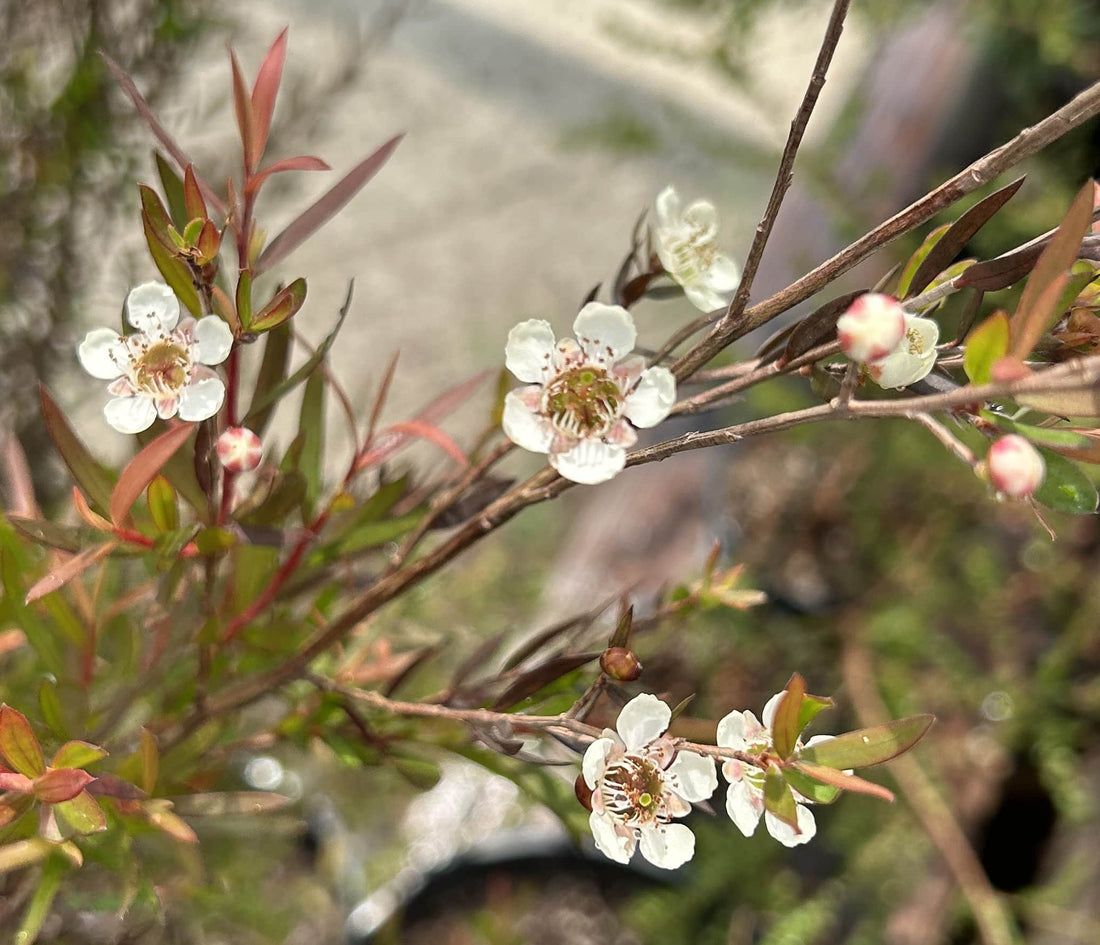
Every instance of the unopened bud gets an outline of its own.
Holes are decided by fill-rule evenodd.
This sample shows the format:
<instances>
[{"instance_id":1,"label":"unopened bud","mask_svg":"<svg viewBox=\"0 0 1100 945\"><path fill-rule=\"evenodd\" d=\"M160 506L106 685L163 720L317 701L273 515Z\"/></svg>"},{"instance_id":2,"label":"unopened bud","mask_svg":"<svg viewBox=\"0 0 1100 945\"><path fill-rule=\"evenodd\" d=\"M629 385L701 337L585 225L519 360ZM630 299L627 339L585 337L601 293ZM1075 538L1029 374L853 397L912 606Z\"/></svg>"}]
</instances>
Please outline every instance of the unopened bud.
<instances>
[{"instance_id":1,"label":"unopened bud","mask_svg":"<svg viewBox=\"0 0 1100 945\"><path fill-rule=\"evenodd\" d=\"M231 472L240 472L255 469L259 464L262 457L262 444L260 438L251 430L241 427L229 427L220 435L216 443L216 449L219 460L224 468Z\"/></svg>"},{"instance_id":2,"label":"unopened bud","mask_svg":"<svg viewBox=\"0 0 1100 945\"><path fill-rule=\"evenodd\" d=\"M1045 463L1040 453L1025 437L1010 433L993 443L988 452L986 462L989 478L995 488L1006 496L1017 498L1031 496L1042 483L1045 475Z\"/></svg>"},{"instance_id":3,"label":"unopened bud","mask_svg":"<svg viewBox=\"0 0 1100 945\"><path fill-rule=\"evenodd\" d=\"M868 363L883 359L894 351L906 334L905 313L897 300L888 295L877 293L866 293L855 300L837 322L837 334L840 347L849 358L860 363Z\"/></svg>"},{"instance_id":4,"label":"unopened bud","mask_svg":"<svg viewBox=\"0 0 1100 945\"><path fill-rule=\"evenodd\" d=\"M600 661L601 670L612 679L619 681L634 681L641 675L642 665L636 655L629 649L622 647L610 647L601 654Z\"/></svg>"},{"instance_id":5,"label":"unopened bud","mask_svg":"<svg viewBox=\"0 0 1100 945\"><path fill-rule=\"evenodd\" d=\"M574 788L577 799L584 808L590 811L592 810L592 797L593 791L588 785L582 773L576 777Z\"/></svg>"}]
</instances>

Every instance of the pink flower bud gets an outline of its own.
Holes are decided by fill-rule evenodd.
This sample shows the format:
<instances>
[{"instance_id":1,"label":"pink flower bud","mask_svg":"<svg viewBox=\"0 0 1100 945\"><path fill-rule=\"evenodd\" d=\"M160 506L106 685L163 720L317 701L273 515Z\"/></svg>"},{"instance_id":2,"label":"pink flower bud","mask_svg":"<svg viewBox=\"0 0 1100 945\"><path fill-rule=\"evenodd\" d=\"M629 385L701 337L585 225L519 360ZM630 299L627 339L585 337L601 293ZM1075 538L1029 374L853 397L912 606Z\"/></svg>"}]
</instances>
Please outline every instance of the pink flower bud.
<instances>
[{"instance_id":1,"label":"pink flower bud","mask_svg":"<svg viewBox=\"0 0 1100 945\"><path fill-rule=\"evenodd\" d=\"M217 456L224 468L231 472L240 472L255 469L261 461L263 448L260 438L251 430L241 427L229 427L220 435L216 443Z\"/></svg>"},{"instance_id":2,"label":"pink flower bud","mask_svg":"<svg viewBox=\"0 0 1100 945\"><path fill-rule=\"evenodd\" d=\"M1045 475L1045 464L1041 455L1026 438L1010 433L993 443L988 452L986 462L990 481L999 492L1010 497L1019 498L1032 495L1041 484Z\"/></svg>"},{"instance_id":3,"label":"pink flower bud","mask_svg":"<svg viewBox=\"0 0 1100 945\"><path fill-rule=\"evenodd\" d=\"M848 357L857 362L868 363L885 358L895 350L906 334L905 313L897 300L888 295L876 293L866 293L855 300L837 322L837 334L841 348Z\"/></svg>"}]
</instances>

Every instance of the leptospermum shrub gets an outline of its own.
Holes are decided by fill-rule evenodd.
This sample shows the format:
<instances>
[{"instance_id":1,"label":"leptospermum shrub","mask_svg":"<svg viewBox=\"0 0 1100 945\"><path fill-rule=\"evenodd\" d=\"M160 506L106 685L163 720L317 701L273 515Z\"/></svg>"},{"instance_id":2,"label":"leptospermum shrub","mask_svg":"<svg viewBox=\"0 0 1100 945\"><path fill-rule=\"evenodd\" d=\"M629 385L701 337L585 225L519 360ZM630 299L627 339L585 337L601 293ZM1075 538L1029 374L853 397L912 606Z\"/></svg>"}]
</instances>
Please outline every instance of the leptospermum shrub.
<instances>
[{"instance_id":1,"label":"leptospermum shrub","mask_svg":"<svg viewBox=\"0 0 1100 945\"><path fill-rule=\"evenodd\" d=\"M209 180L157 121L131 79L107 61L159 143L158 185L139 184L134 207L157 275L129 290L121 325L109 311L72 354L88 374L85 398L101 398L112 435L133 437L134 457L119 470L105 465L86 444L104 431L76 429L47 389L40 390L43 421L72 478L72 514L41 515L17 449L6 452L12 488L0 533L4 706L0 711L0 868L11 891L0 924L32 942L59 897L77 889L88 857L114 869L127 888L170 888L132 839L153 830L179 845L195 844L196 834L170 796L199 811L234 750L284 741L335 743L365 767L432 759L464 737L464 755L548 767L550 781L584 804L595 847L622 864L637 853L657 867L676 869L692 859L695 838L686 818L698 804L729 815L732 844L759 826L785 847L811 842L828 805L845 792L891 800L891 791L854 773L910 750L928 730L932 716L917 715L831 736L806 733L833 700L810 694L797 671L757 717L745 707L725 706L721 719L686 719L647 685L645 627L695 609L747 608L762 600L711 554L698 581L672 590L642 622L624 605L607 640L582 617L539 633L489 670L499 639L466 654L457 645L393 653L385 660L363 642L364 622L531 505L623 475L633 466L806 423L891 417L917 423L1002 499L1074 513L1095 512L1098 492L1079 464L1099 462L1100 302L1095 186L1087 182L1056 229L993 260L956 259L973 236L1020 187L1019 181L990 194L929 235L901 269L861 291L838 294L829 287L846 270L1100 109L1096 87L774 296L751 303L751 287L815 96L808 93L742 273L721 238L715 206L700 198L684 207L673 187L660 192L603 293L579 309L520 322L471 380L436 395L415 417L380 427L388 376L367 416L357 415L325 361L355 302L351 291L331 333L293 371L294 319L307 301L307 280L292 268L292 254L391 159L400 138L382 144L270 241L256 213L257 197L273 174L328 169L313 155L268 161L266 148L286 51L285 33L271 47L250 90L232 56L232 92L241 139L241 174L222 188ZM794 375L824 399L812 407L669 437L661 432L664 419L716 407L776 378ZM636 351L634 306L682 293L702 314L680 325L657 351ZM523 386L502 384L482 435L460 444L440 426L494 372L507 368ZM325 458L324 405L334 396L343 404L353 458L335 479ZM748 356L733 342L812 297L823 300ZM423 440L449 458L444 473L396 473L402 449ZM452 680L440 693L409 693L409 671L431 660ZM272 417L298 396L297 435L279 450L267 439ZM536 472L519 482L500 476L496 466L519 446ZM1022 287L1013 311L981 302L1012 285ZM268 708L259 724L248 709L263 698ZM218 794L206 807L223 809L234 800Z\"/></svg>"}]
</instances>

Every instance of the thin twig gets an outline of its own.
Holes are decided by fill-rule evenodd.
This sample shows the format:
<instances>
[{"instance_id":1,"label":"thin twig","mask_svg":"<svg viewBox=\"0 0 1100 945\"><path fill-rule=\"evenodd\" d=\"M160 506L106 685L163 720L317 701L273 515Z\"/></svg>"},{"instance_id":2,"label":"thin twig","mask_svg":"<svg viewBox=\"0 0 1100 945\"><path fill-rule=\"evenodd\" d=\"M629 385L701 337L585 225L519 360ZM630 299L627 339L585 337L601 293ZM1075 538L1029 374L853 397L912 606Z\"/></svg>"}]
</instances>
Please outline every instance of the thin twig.
<instances>
[{"instance_id":1,"label":"thin twig","mask_svg":"<svg viewBox=\"0 0 1100 945\"><path fill-rule=\"evenodd\" d=\"M785 196L793 180L793 166L807 126L825 82L827 73L840 38L850 0L835 0L825 34L823 38L808 86L790 129L771 194L763 216L757 227L746 260L740 284L734 297L714 330L719 333L725 332L744 312L756 274Z\"/></svg>"},{"instance_id":2,"label":"thin twig","mask_svg":"<svg viewBox=\"0 0 1100 945\"><path fill-rule=\"evenodd\" d=\"M927 429L954 455L973 469L977 467L978 461L973 452L943 425L927 413L917 413L912 416L913 420Z\"/></svg>"},{"instance_id":3,"label":"thin twig","mask_svg":"<svg viewBox=\"0 0 1100 945\"><path fill-rule=\"evenodd\" d=\"M673 373L681 380L691 375L732 342L810 297L883 246L931 218L935 214L1047 146L1100 112L1100 81L1081 93L1060 109L1035 125L1023 130L1008 142L990 152L811 271L771 297L747 309L736 319L726 319L673 365Z\"/></svg>"}]
</instances>

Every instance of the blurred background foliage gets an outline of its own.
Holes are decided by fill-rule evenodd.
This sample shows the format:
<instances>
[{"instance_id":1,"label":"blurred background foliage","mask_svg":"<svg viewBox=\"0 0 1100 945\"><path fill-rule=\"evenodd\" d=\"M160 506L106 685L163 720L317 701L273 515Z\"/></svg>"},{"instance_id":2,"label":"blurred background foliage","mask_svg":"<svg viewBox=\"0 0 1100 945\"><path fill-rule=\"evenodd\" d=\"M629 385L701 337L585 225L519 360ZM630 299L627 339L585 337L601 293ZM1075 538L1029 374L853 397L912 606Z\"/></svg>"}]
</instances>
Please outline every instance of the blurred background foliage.
<instances>
[{"instance_id":1,"label":"blurred background foliage","mask_svg":"<svg viewBox=\"0 0 1100 945\"><path fill-rule=\"evenodd\" d=\"M673 704L695 692L690 717L714 719L736 706L758 710L795 669L805 673L812 691L836 695L839 710L821 716L821 732L867 724L868 674L891 715L933 711L940 721L917 757L973 843L994 886L1006 894L1031 943L1100 942L1100 752L1096 736L1100 715L1100 528L1095 518L1050 518L1060 537L1053 545L1025 507L993 504L987 490L918 430L894 421L803 430L731 451L719 498L739 537L725 555L748 566L745 584L768 590L772 603L742 614L720 611L671 620L638 638L646 690L666 693ZM547 857L554 874L486 868L474 893L451 875L442 885L462 891L446 925L433 925L428 941L840 944L976 942L974 923L903 789L897 807L850 797L817 812L819 835L809 847L785 851L762 833L745 841L722 816L692 815L699 849L691 866L671 880ZM101 209L129 193L135 174L129 130L137 120L109 89L95 50L106 46L152 100L178 90L189 50L215 26L213 5L199 1L0 0L0 324L0 402L35 464L47 457L33 406L34 384L71 360L54 340L73 315L82 274L98 262L89 234ZM441 775L431 750L412 765L363 771L374 759L352 720L314 737L335 710L318 697L315 715L285 729L281 763L298 778L299 805L264 819L211 818L198 853L156 834L136 838L143 859L161 864L165 887L134 875L120 891L115 874L96 868L137 851L110 849L119 837L97 838L61 928L71 941L283 942L337 940L343 917L359 895L390 880L406 862L409 838L396 830L413 784L426 789ZM1034 122L1100 74L1100 12L1090 0L977 0L962 5L985 68L971 93L985 118L979 136L989 145ZM568 501L533 510L476 553L463 569L427 581L373 628L377 638L403 650L447 635L464 656L489 635L532 619L553 549L566 543ZM975 254L991 255L1050 226L1084 178L1100 168L1095 122L1052 148L1031 169L1041 185L1028 188L975 242ZM739 63L758 16L779 5L797 10L796 0L666 0L716 18L709 61L736 81L752 83ZM568 781L491 755L492 767L513 776L520 793L499 805L534 797L577 824ZM926 4L919 0L856 4L854 14L872 19L883 37ZM446 684L446 676L428 666L411 675L401 692L408 697L428 695ZM455 731L423 727L414 739L456 749ZM244 755L229 760L224 788L246 785ZM408 722L372 720L389 737L413 734ZM805 403L806 391L793 384L767 402ZM157 903L177 897L189 905L165 918ZM528 815L509 808L502 825L519 825ZM390 931L392 941L413 941L417 933ZM581 673L569 683L575 696L587 683ZM929 167L929 185L946 169Z\"/></svg>"}]
</instances>

